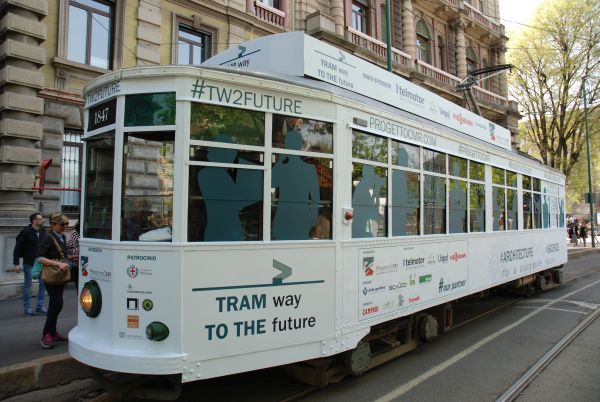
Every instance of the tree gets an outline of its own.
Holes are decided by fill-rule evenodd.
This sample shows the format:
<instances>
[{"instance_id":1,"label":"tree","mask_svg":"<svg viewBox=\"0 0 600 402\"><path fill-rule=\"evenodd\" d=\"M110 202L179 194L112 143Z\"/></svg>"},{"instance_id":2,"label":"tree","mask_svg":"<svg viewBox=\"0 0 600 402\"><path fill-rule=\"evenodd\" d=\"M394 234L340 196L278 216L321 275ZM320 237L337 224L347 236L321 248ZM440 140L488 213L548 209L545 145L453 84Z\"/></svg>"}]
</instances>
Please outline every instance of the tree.
<instances>
[{"instance_id":1,"label":"tree","mask_svg":"<svg viewBox=\"0 0 600 402\"><path fill-rule=\"evenodd\" d=\"M560 170L568 175L576 162L585 151L585 137L582 90L585 81L590 114L599 106L600 86L600 0L547 0L538 7L531 27L525 29L509 48L508 61L516 67L510 77L510 93L518 100L527 121L524 132L525 140L531 143L544 164Z\"/></svg>"}]
</instances>

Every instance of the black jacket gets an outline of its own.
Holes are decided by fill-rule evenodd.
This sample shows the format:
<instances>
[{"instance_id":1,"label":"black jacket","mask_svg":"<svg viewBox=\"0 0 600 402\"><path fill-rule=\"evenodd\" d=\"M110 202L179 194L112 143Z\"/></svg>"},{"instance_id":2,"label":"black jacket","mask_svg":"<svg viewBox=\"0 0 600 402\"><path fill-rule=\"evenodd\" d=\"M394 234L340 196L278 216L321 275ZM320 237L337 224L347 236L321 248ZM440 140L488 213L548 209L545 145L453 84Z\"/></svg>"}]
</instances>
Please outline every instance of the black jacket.
<instances>
[{"instance_id":1,"label":"black jacket","mask_svg":"<svg viewBox=\"0 0 600 402\"><path fill-rule=\"evenodd\" d=\"M27 265L33 265L38 255L39 246L46 237L44 228L42 228L37 232L29 225L21 230L16 239L15 247L13 253L13 265L19 265L19 258L23 257L23 263ZM40 237L38 238L38 232Z\"/></svg>"},{"instance_id":2,"label":"black jacket","mask_svg":"<svg viewBox=\"0 0 600 402\"><path fill-rule=\"evenodd\" d=\"M49 230L47 235L40 245L38 255L52 260L60 260L61 256L55 245L53 238L55 238L61 248L64 258L67 259L66 240L62 234L59 234L51 230ZM63 239L61 241L60 235Z\"/></svg>"}]
</instances>

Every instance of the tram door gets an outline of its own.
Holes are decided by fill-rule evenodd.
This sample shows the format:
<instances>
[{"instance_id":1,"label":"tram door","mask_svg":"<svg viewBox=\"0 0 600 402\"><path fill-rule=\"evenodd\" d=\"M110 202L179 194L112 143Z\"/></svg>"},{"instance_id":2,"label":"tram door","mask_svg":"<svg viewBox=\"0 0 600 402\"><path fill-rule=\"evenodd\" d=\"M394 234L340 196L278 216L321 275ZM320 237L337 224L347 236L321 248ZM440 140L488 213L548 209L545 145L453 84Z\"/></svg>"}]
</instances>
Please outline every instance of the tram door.
<instances>
[{"instance_id":1,"label":"tram door","mask_svg":"<svg viewBox=\"0 0 600 402\"><path fill-rule=\"evenodd\" d=\"M158 131L156 132L133 132L125 133L123 151L123 163L120 241L171 241L172 237L171 232L173 216L173 187L175 131Z\"/></svg>"}]
</instances>

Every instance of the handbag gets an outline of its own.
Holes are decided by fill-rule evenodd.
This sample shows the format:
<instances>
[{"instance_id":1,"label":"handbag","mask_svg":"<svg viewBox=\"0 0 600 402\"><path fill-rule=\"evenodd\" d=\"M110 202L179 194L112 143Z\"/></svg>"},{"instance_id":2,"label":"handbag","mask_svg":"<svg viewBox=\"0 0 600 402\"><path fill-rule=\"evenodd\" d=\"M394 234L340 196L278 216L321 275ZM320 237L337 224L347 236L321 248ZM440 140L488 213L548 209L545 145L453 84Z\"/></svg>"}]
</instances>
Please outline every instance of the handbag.
<instances>
[{"instance_id":1,"label":"handbag","mask_svg":"<svg viewBox=\"0 0 600 402\"><path fill-rule=\"evenodd\" d=\"M42 270L41 278L46 285L63 285L67 283L70 279L70 269L63 270L55 266L51 265L43 265ZM69 264L65 258L63 253L55 237L51 234L50 234L61 257L59 262L65 262Z\"/></svg>"},{"instance_id":2,"label":"handbag","mask_svg":"<svg viewBox=\"0 0 600 402\"><path fill-rule=\"evenodd\" d=\"M37 259L36 257L32 270L32 278L35 279L40 279L42 269L42 265L39 261L39 256Z\"/></svg>"}]
</instances>

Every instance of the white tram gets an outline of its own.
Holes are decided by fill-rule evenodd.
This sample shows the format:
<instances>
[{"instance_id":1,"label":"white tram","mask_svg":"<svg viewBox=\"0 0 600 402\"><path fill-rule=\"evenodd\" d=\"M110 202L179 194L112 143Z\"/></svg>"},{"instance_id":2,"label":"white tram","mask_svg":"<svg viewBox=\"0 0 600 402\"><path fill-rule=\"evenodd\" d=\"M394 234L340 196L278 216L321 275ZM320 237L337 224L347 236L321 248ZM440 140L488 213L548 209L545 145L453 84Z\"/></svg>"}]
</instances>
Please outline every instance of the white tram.
<instances>
[{"instance_id":1,"label":"white tram","mask_svg":"<svg viewBox=\"0 0 600 402\"><path fill-rule=\"evenodd\" d=\"M93 80L87 87L80 279L80 309L77 326L69 334L69 353L91 367L129 373L180 375L183 382L343 354L352 373L369 368L382 346L411 348L417 338L428 339L451 324L450 301L506 283L544 288L561 280L556 268L567 261L564 225L565 176L511 150L508 131L403 79L302 33L288 33L258 39L220 54L203 66L154 66L120 70ZM387 338L376 346L377 332Z\"/></svg>"}]
</instances>

